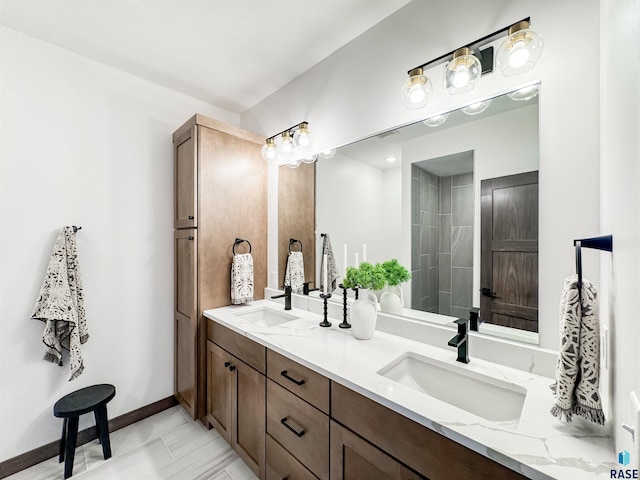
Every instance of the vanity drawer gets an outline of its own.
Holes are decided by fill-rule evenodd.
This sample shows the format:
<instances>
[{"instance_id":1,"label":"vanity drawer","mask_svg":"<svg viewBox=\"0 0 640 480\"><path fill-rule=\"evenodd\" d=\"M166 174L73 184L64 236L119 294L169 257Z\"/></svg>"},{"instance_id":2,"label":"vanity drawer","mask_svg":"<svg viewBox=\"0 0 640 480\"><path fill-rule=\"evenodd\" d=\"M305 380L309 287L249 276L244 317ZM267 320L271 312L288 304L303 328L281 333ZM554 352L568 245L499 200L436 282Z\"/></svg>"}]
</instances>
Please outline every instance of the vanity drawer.
<instances>
[{"instance_id":1,"label":"vanity drawer","mask_svg":"<svg viewBox=\"0 0 640 480\"><path fill-rule=\"evenodd\" d=\"M255 342L212 320L208 319L207 332L208 339L243 361L261 373L266 375L266 347Z\"/></svg>"},{"instance_id":2,"label":"vanity drawer","mask_svg":"<svg viewBox=\"0 0 640 480\"><path fill-rule=\"evenodd\" d=\"M271 350L267 350L267 376L285 388L329 415L330 387L330 383L329 379L296 362L285 357Z\"/></svg>"},{"instance_id":3,"label":"vanity drawer","mask_svg":"<svg viewBox=\"0 0 640 480\"><path fill-rule=\"evenodd\" d=\"M433 431L394 411L335 382L331 384L331 417L376 446L431 480L448 480L453 478L483 480L524 480L526 477Z\"/></svg>"},{"instance_id":4,"label":"vanity drawer","mask_svg":"<svg viewBox=\"0 0 640 480\"><path fill-rule=\"evenodd\" d=\"M284 479L291 480L317 480L317 477L315 476L269 435L267 433L266 440L266 480L280 480Z\"/></svg>"},{"instance_id":5,"label":"vanity drawer","mask_svg":"<svg viewBox=\"0 0 640 480\"><path fill-rule=\"evenodd\" d=\"M267 433L280 443L284 448L313 473L322 480L329 478L329 417L314 407L271 380L267 380Z\"/></svg>"}]
</instances>

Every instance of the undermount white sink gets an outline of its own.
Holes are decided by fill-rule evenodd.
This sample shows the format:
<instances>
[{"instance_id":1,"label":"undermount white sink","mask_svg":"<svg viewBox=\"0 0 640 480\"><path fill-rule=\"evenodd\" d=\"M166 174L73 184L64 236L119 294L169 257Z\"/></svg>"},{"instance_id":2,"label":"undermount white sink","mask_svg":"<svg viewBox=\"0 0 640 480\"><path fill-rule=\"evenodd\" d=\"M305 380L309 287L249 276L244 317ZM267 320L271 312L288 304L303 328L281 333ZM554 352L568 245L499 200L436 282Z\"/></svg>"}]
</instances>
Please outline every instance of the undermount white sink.
<instances>
[{"instance_id":1,"label":"undermount white sink","mask_svg":"<svg viewBox=\"0 0 640 480\"><path fill-rule=\"evenodd\" d=\"M266 307L261 307L245 312L239 313L235 313L235 315L249 321L259 322L267 326L275 326L293 320L297 319L300 317L290 313Z\"/></svg>"},{"instance_id":2,"label":"undermount white sink","mask_svg":"<svg viewBox=\"0 0 640 480\"><path fill-rule=\"evenodd\" d=\"M522 387L509 382L464 369L456 365L443 362L410 352L406 352L381 369L377 373L389 379L411 388L485 419L496 422L519 421L527 391Z\"/></svg>"}]
</instances>

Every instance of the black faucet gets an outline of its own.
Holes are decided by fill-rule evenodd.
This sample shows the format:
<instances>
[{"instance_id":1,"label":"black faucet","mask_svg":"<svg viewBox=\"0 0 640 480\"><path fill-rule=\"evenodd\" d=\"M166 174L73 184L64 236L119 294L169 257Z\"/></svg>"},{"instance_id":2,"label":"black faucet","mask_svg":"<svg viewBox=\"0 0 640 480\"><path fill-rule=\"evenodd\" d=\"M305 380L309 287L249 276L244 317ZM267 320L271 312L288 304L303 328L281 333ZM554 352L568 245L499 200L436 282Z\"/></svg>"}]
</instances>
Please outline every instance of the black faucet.
<instances>
[{"instance_id":1,"label":"black faucet","mask_svg":"<svg viewBox=\"0 0 640 480\"><path fill-rule=\"evenodd\" d=\"M287 310L291 310L291 306L292 290L291 286L285 286L284 289L284 293L280 295L270 297L273 299L281 298L285 297L285 305L284 309Z\"/></svg>"},{"instance_id":2,"label":"black faucet","mask_svg":"<svg viewBox=\"0 0 640 480\"><path fill-rule=\"evenodd\" d=\"M309 285L314 282L310 281L308 282L304 282L303 285L303 294L308 296L311 291L315 291L320 289L317 288L311 289L310 290Z\"/></svg>"},{"instance_id":3,"label":"black faucet","mask_svg":"<svg viewBox=\"0 0 640 480\"><path fill-rule=\"evenodd\" d=\"M464 363L469 363L468 345L467 326L467 320L460 318L454 321L458 326L458 332L456 336L449 340L448 345L453 347L457 347L457 361Z\"/></svg>"}]
</instances>

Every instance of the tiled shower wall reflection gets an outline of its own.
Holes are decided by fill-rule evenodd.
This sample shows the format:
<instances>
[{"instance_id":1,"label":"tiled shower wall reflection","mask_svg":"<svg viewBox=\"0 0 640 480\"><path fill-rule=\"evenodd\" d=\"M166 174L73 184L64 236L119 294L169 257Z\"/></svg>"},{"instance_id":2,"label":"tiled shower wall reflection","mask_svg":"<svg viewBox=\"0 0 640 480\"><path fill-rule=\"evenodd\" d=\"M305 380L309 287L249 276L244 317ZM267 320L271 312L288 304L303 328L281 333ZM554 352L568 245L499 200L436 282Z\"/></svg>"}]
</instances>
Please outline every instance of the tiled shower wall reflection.
<instances>
[{"instance_id":1,"label":"tiled shower wall reflection","mask_svg":"<svg viewBox=\"0 0 640 480\"><path fill-rule=\"evenodd\" d=\"M463 318L468 318L472 300L473 274L473 174L469 173L441 178L414 165L412 165L412 303L411 308Z\"/></svg>"}]
</instances>

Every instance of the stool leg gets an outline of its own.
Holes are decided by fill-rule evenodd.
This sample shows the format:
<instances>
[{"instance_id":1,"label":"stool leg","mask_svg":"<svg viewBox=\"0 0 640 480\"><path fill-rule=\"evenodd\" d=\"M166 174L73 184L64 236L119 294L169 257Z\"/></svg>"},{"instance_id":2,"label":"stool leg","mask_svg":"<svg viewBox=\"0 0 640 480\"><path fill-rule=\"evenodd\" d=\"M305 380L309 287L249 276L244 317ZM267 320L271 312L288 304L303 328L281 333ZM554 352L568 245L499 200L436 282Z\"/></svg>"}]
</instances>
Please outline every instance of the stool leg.
<instances>
[{"instance_id":1,"label":"stool leg","mask_svg":"<svg viewBox=\"0 0 640 480\"><path fill-rule=\"evenodd\" d=\"M111 452L109 434L109 430L107 414L107 409L106 404L98 407L94 412L95 416L99 439L102 446L103 451L104 459L108 459L112 456Z\"/></svg>"},{"instance_id":2,"label":"stool leg","mask_svg":"<svg viewBox=\"0 0 640 480\"><path fill-rule=\"evenodd\" d=\"M72 476L74 461L78 429L79 417L75 416L68 419L67 435L65 453L65 469L64 478L66 479Z\"/></svg>"},{"instance_id":3,"label":"stool leg","mask_svg":"<svg viewBox=\"0 0 640 480\"><path fill-rule=\"evenodd\" d=\"M68 419L64 416L63 421L62 434L60 442L59 457L59 463L62 463L64 459L66 441L67 431L67 425Z\"/></svg>"}]
</instances>

